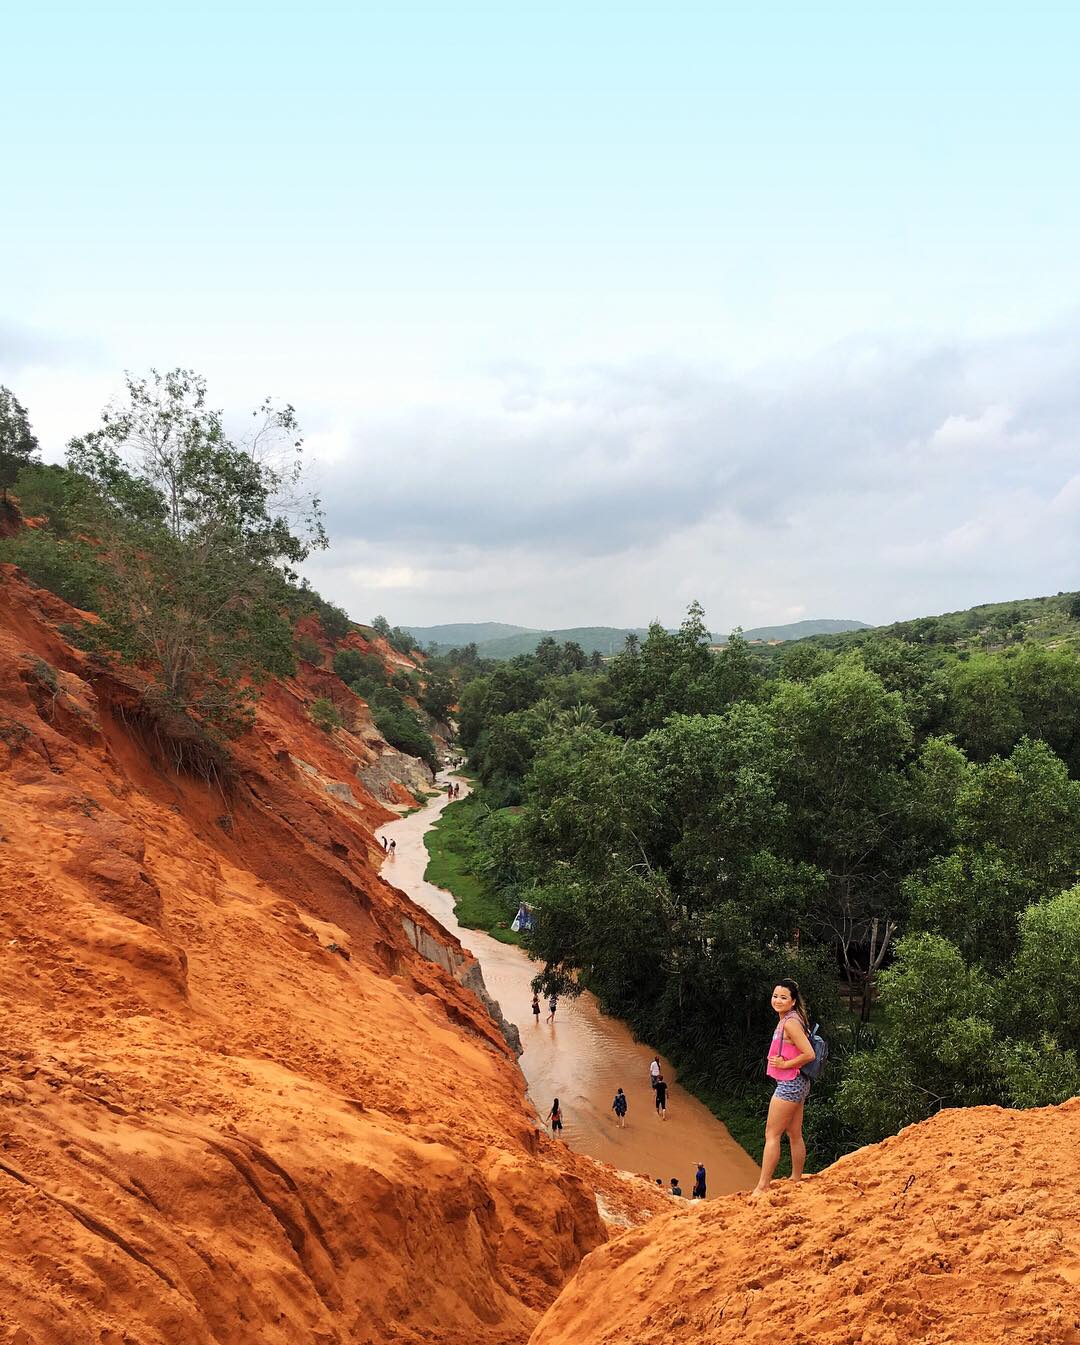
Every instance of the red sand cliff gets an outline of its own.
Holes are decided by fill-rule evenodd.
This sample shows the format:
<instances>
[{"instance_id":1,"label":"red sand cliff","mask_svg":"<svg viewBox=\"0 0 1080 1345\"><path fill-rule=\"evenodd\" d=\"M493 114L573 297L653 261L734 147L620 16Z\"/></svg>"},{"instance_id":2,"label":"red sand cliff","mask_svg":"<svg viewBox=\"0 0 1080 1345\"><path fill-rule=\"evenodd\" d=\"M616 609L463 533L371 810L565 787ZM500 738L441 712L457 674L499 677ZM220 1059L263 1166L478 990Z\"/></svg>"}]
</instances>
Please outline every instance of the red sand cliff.
<instances>
[{"instance_id":1,"label":"red sand cliff","mask_svg":"<svg viewBox=\"0 0 1080 1345\"><path fill-rule=\"evenodd\" d=\"M0 1039L0 1345L190 1345L418 1341L500 1345L522 1340L584 1255L608 1237L594 1198L635 1219L665 1204L653 1193L536 1136L511 1051L481 1004L447 972L468 969L459 945L375 874L373 827L390 815L355 776L382 748L373 727L327 737L306 716L323 674L272 688L260 703L257 726L236 748L237 778L220 790L169 768L169 744L149 737L135 687L64 643L55 626L74 617L66 605L0 566L0 955L5 1028Z\"/></svg>"},{"instance_id":2,"label":"red sand cliff","mask_svg":"<svg viewBox=\"0 0 1080 1345\"><path fill-rule=\"evenodd\" d=\"M990 1108L947 1111L880 1144L862 1149L797 1187L780 1182L759 1202L740 1195L659 1217L591 1254L535 1331L533 1345L812 1345L995 1345L1077 1345L1080 1339L1080 1098L1059 1107L1026 1113Z\"/></svg>"}]
</instances>

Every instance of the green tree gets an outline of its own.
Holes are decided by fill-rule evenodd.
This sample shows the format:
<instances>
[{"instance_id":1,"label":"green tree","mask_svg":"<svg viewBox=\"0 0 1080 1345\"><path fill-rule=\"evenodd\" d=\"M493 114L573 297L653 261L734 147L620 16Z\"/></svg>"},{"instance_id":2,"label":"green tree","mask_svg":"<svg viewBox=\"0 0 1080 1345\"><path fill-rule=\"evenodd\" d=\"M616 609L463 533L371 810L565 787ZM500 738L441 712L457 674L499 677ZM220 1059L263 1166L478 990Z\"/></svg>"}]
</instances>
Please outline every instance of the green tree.
<instances>
[{"instance_id":1,"label":"green tree","mask_svg":"<svg viewBox=\"0 0 1080 1345\"><path fill-rule=\"evenodd\" d=\"M223 414L207 407L205 381L188 370L128 378L126 400L105 409L100 428L70 442L67 461L92 487L93 528L109 557L108 580L101 590L99 640L151 673L154 697L169 711L195 715L205 726L236 734L250 721L256 685L267 675L292 671L292 633L284 614L289 579L313 546L326 546L318 500L301 494L301 439L291 406L276 410L267 401L256 410L253 435L238 444L225 435Z\"/></svg>"},{"instance_id":2,"label":"green tree","mask_svg":"<svg viewBox=\"0 0 1080 1345\"><path fill-rule=\"evenodd\" d=\"M38 440L33 433L26 410L8 388L0 386L0 488L3 500L7 502L7 489L15 483L20 472L36 460L39 450Z\"/></svg>"}]
</instances>

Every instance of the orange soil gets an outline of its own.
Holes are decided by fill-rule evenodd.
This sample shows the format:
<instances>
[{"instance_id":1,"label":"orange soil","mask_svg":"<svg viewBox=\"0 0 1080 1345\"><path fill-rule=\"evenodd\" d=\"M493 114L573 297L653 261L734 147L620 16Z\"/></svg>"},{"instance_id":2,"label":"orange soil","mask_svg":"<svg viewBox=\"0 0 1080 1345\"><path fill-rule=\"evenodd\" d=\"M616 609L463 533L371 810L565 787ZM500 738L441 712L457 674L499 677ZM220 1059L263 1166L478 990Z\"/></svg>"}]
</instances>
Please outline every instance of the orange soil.
<instances>
[{"instance_id":1,"label":"orange soil","mask_svg":"<svg viewBox=\"0 0 1080 1345\"><path fill-rule=\"evenodd\" d=\"M376 874L374 828L391 814L362 788L354 770L375 758L383 745L355 697L356 733L321 734L305 713L329 675L310 668L263 696L255 729L235 746L236 779L223 789L175 773L139 722L139 690L114 670L67 646L55 627L76 614L0 566L0 973L5 1001L0 1070L0 1345L274 1345L297 1342L432 1342L504 1345L523 1340L583 1256L608 1238L595 1193L616 1218L636 1222L669 1203L637 1179L625 1178L538 1136L511 1052L478 1000L438 965L413 951L420 930L450 968L468 962L456 941Z\"/></svg>"},{"instance_id":2,"label":"orange soil","mask_svg":"<svg viewBox=\"0 0 1080 1345\"><path fill-rule=\"evenodd\" d=\"M876 1146L858 1151L796 1187L780 1181L758 1202L741 1194L662 1216L592 1253L535 1330L533 1345L690 1345L776 1345L912 1345L916 1342L1029 1345L1076 1345L1080 1340L1080 1098L1059 1107L1025 1113L992 1108L947 1111Z\"/></svg>"}]
</instances>

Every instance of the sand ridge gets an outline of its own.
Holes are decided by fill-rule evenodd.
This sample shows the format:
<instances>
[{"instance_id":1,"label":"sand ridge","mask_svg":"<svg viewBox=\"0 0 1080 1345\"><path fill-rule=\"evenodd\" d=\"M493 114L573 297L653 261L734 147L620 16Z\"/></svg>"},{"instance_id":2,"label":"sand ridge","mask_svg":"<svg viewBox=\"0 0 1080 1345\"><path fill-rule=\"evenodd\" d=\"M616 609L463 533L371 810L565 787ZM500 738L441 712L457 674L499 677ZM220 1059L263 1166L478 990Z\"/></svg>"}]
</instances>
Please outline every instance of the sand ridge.
<instances>
[{"instance_id":1,"label":"sand ridge","mask_svg":"<svg viewBox=\"0 0 1080 1345\"><path fill-rule=\"evenodd\" d=\"M1058 1107L1023 1113L988 1107L947 1111L882 1143L859 1150L797 1186L778 1181L760 1201L740 1194L661 1216L592 1253L535 1330L533 1345L613 1345L617 1342L720 1345L784 1341L793 1345L913 1345L917 1342L1028 1345L1076 1345L1080 1340L1080 1189L1076 1166L1080 1145L1080 1098Z\"/></svg>"}]
</instances>

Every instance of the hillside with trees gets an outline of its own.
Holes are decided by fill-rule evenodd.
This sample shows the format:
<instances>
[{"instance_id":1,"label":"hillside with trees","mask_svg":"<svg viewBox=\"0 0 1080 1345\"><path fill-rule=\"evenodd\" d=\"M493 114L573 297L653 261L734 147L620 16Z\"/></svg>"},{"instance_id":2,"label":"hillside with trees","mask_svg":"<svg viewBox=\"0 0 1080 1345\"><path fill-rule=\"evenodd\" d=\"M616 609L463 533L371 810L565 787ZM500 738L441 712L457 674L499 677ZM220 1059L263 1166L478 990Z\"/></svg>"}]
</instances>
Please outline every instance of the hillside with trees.
<instances>
[{"instance_id":1,"label":"hillside with trees","mask_svg":"<svg viewBox=\"0 0 1080 1345\"><path fill-rule=\"evenodd\" d=\"M813 640L790 644L768 664L737 634L717 653L696 604L677 633L656 626L602 668L581 667L574 648L551 644L539 655L469 668L460 698L460 733L481 786L473 808L472 864L510 912L526 901L537 916L524 941L538 962L540 984L570 995L585 985L644 1038L664 1049L735 1129L759 1086L761 1044L770 1031L769 987L782 975L798 976L833 1045L832 1063L809 1114L817 1162L948 1107L981 1103L1034 1107L1080 1093L1080 1031L1066 1001L1080 977L1080 667L1071 635L1080 625L1076 594L1029 603L1020 635L1001 647L928 644L912 622L899 634L857 631L833 651ZM1065 636L1052 648L1036 637L1051 627Z\"/></svg>"}]
</instances>

